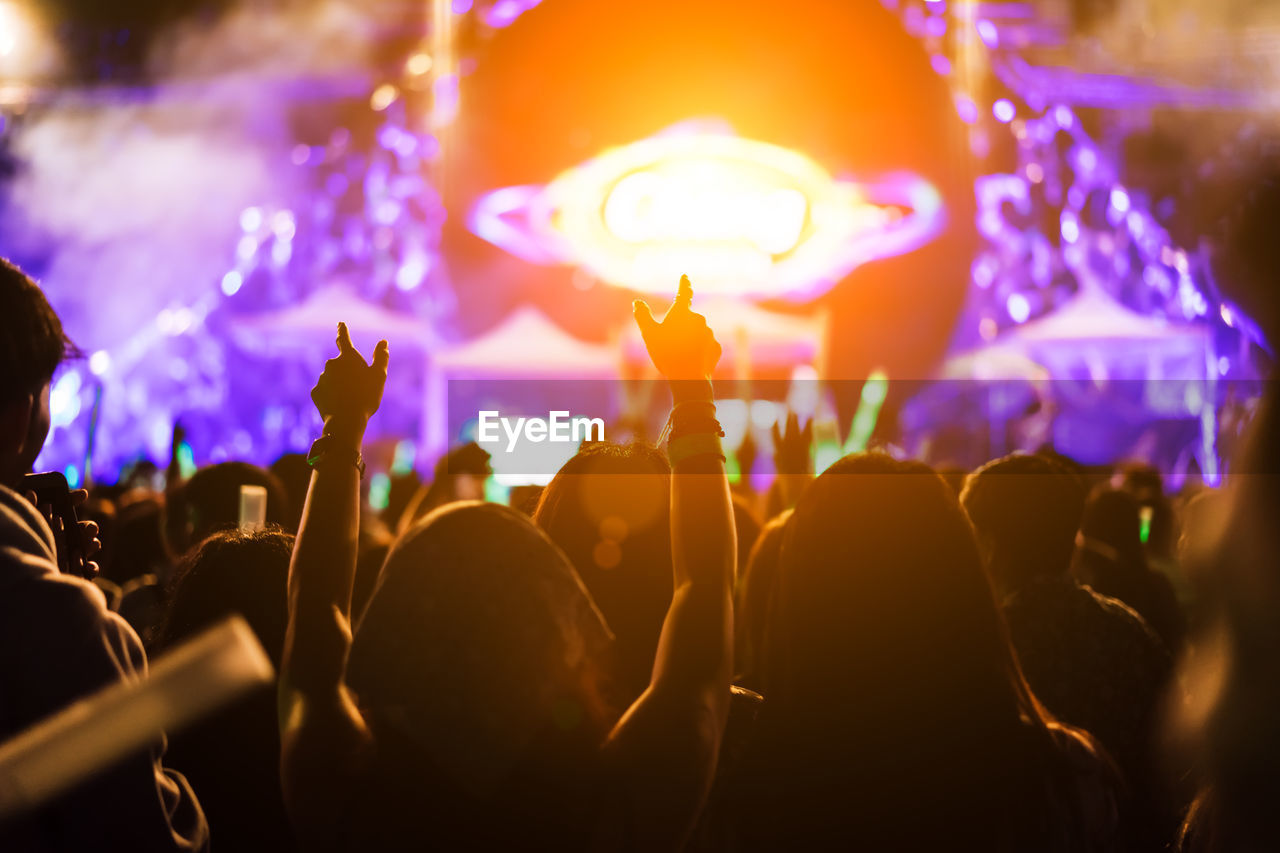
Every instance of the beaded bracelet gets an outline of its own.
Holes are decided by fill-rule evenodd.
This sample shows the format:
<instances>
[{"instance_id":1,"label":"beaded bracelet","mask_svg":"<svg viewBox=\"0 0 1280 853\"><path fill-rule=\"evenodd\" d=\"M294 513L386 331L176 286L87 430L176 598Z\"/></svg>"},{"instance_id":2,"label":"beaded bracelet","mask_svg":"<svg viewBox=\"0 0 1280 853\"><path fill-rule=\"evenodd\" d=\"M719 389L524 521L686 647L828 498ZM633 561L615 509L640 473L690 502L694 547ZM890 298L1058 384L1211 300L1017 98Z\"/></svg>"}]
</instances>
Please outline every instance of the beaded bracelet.
<instances>
[{"instance_id":1,"label":"beaded bracelet","mask_svg":"<svg viewBox=\"0 0 1280 853\"><path fill-rule=\"evenodd\" d=\"M716 407L714 401L704 400L678 402L674 407L658 439L658 443L696 433L710 433L723 437L725 434L721 425L715 417Z\"/></svg>"},{"instance_id":2,"label":"beaded bracelet","mask_svg":"<svg viewBox=\"0 0 1280 853\"><path fill-rule=\"evenodd\" d=\"M366 467L361 454L359 450L348 449L344 450L331 450L330 445L333 437L329 435L323 435L314 442L307 456L307 464L314 469L318 469L328 455L333 454L345 457L345 460L356 467L362 480L365 473Z\"/></svg>"}]
</instances>

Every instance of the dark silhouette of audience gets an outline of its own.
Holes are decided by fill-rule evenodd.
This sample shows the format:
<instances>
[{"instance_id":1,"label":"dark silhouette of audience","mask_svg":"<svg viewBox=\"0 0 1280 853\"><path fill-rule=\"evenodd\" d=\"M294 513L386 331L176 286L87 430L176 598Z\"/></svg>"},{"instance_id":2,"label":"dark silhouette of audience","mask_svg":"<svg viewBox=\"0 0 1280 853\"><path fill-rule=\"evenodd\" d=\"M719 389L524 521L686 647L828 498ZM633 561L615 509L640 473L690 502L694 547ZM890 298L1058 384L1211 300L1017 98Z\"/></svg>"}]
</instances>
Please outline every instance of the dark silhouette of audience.
<instances>
[{"instance_id":1,"label":"dark silhouette of audience","mask_svg":"<svg viewBox=\"0 0 1280 853\"><path fill-rule=\"evenodd\" d=\"M175 555L181 555L214 532L237 527L240 522L240 506L242 485L265 488L267 495L265 521L289 530L293 514L286 489L278 477L263 468L243 462L232 461L215 464L201 469L168 496L166 505L170 548Z\"/></svg>"},{"instance_id":2,"label":"dark silhouette of audience","mask_svg":"<svg viewBox=\"0 0 1280 853\"><path fill-rule=\"evenodd\" d=\"M101 689L143 678L148 663L140 638L118 614L108 610L103 594L87 580L59 573L53 521L21 494L23 475L30 472L50 429L49 393L53 374L63 359L78 354L39 287L19 269L0 258L0 470L0 644L5 650L0 667L0 739L9 739L30 726ZM200 805L184 776L165 766L162 740L33 811L0 825L0 850L79 851L103 848L136 851L191 851L208 849L208 830ZM60 536L80 536L91 554L97 528L88 521L78 531L60 531Z\"/></svg>"},{"instance_id":3,"label":"dark silhouette of audience","mask_svg":"<svg viewBox=\"0 0 1280 853\"><path fill-rule=\"evenodd\" d=\"M280 742L274 688L263 687L169 740L168 760L185 775L199 795L213 836L221 849L285 853L295 847L285 811L279 777ZM236 613L245 618L275 666L279 667L287 618L287 574L294 537L276 527L250 532L223 530L210 535L188 552L172 573L165 617L151 650L159 654Z\"/></svg>"},{"instance_id":4,"label":"dark silhouette of audience","mask_svg":"<svg viewBox=\"0 0 1280 853\"><path fill-rule=\"evenodd\" d=\"M1127 492L1104 488L1095 491L1086 505L1080 527L1073 573L1077 579L1099 593L1124 602L1143 618L1175 657L1182 652L1187 628L1185 618L1169 579L1149 566L1141 535L1141 503Z\"/></svg>"},{"instance_id":5,"label":"dark silhouette of audience","mask_svg":"<svg viewBox=\"0 0 1280 853\"><path fill-rule=\"evenodd\" d=\"M723 455L707 420L714 407L709 377L721 353L703 318L692 312L690 284L684 279L675 304L661 323L639 302L635 317L657 368L670 379L680 423L696 445L673 465L670 492L672 594L648 685L629 708L610 708L603 688L610 664L611 631L567 558L526 517L511 509L466 502L430 511L394 544L364 615L351 633L351 584L356 570L359 490L358 451L365 426L379 405L390 356L384 340L367 364L339 324L339 357L329 361L312 396L326 422L325 436L312 450L315 470L290 569L290 617L281 672L282 778L286 803L302 844L315 849L387 849L425 830L436 844L451 849L594 849L599 845L678 848L691 831L711 785L730 702L734 528Z\"/></svg>"},{"instance_id":6,"label":"dark silhouette of audience","mask_svg":"<svg viewBox=\"0 0 1280 853\"><path fill-rule=\"evenodd\" d=\"M1085 499L1084 488L1076 474L1056 460L1039 455L1012 455L990 462L970 474L960 499L972 523L1009 627L1010 638L1028 683L1048 710L1061 720L1090 732L1105 747L1124 773L1125 782L1142 796L1141 815L1130 809L1131 822L1125 827L1128 843L1142 847L1155 843L1151 838L1168 832L1173 808L1164 802L1168 792L1152 790L1150 784L1159 710L1172 674L1172 659L1164 644L1134 610L1122 602L1081 585L1070 574Z\"/></svg>"},{"instance_id":7,"label":"dark silhouette of audience","mask_svg":"<svg viewBox=\"0 0 1280 853\"><path fill-rule=\"evenodd\" d=\"M1052 452L1005 456L966 474L876 452L848 455L814 478L813 426L791 415L773 429L773 486L757 495L749 480L760 451L749 438L736 461L746 475L730 490L712 382L721 351L685 280L663 321L637 301L633 317L673 400L667 444L586 442L546 486L513 491L511 508L483 501L490 456L475 443L455 447L436 463L430 484L401 471L385 508L369 507L361 454L366 427L379 408L391 357L384 341L366 362L343 327L312 395L325 427L309 454L286 454L268 471L240 460L200 468L189 480L142 460L116 484L73 492L82 523L68 532L22 489L49 431L49 387L60 362L78 355L37 285L6 261L0 269L0 642L15 652L0 662L0 738L8 738L102 688L145 678L148 651L160 655L234 613L245 618L278 671L280 681L153 745L40 808L0 825L0 848L18 850L240 851L495 850L971 850L1050 853L1181 850L1185 853L1250 853L1280 849L1273 805L1280 790L1280 640L1274 399L1263 403L1241 464L1252 476L1186 500L1148 466L1086 469ZM59 574L56 556L72 540L102 563L97 580ZM266 529L240 529L241 486L267 489ZM1164 750L1158 738L1168 714L1183 752Z\"/></svg>"},{"instance_id":8,"label":"dark silhouette of audience","mask_svg":"<svg viewBox=\"0 0 1280 853\"><path fill-rule=\"evenodd\" d=\"M871 454L846 457L818 477L802 495L784 530L767 633L763 706L751 773L741 800L744 849L1010 850L1108 850L1115 832L1115 794L1108 760L1088 734L1053 720L1023 679L968 523L952 491L927 465Z\"/></svg>"},{"instance_id":9,"label":"dark silhouette of audience","mask_svg":"<svg viewBox=\"0 0 1280 853\"><path fill-rule=\"evenodd\" d=\"M597 441L586 446L563 466L541 495L533 519L564 552L615 634L616 676L625 701L636 698L649 683L659 638L672 595L670 492L670 467L664 454L652 446L636 443L623 445Z\"/></svg>"}]
</instances>

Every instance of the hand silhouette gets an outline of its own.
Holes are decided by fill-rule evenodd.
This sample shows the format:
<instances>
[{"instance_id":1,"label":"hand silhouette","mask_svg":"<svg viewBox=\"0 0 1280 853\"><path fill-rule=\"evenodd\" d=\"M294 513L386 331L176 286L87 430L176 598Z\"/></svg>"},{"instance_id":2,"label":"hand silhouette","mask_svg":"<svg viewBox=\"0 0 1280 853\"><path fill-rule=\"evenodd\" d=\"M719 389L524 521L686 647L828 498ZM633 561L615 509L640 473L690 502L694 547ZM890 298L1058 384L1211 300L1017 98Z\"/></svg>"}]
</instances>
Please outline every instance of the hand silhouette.
<instances>
[{"instance_id":1,"label":"hand silhouette","mask_svg":"<svg viewBox=\"0 0 1280 853\"><path fill-rule=\"evenodd\" d=\"M722 349L707 325L705 317L692 311L691 306L693 295L692 286L687 276L682 276L674 303L661 322L655 320L647 303L638 299L633 302L633 313L651 359L657 369L670 381L709 380L720 358Z\"/></svg>"},{"instance_id":2,"label":"hand silhouette","mask_svg":"<svg viewBox=\"0 0 1280 853\"><path fill-rule=\"evenodd\" d=\"M813 461L811 451L813 440L813 420L811 419L801 428L797 414L789 411L783 430L779 430L777 422L772 426L771 431L773 441L775 470L782 475L798 475L811 474L813 470Z\"/></svg>"},{"instance_id":3,"label":"hand silhouette","mask_svg":"<svg viewBox=\"0 0 1280 853\"><path fill-rule=\"evenodd\" d=\"M387 340L381 340L376 346L371 364L367 363L352 343L345 323L339 323L337 333L338 357L326 361L324 370L311 393L311 398L326 424L326 432L342 433L352 431L362 432L369 419L377 410L380 404L386 379L389 360L389 349Z\"/></svg>"}]
</instances>

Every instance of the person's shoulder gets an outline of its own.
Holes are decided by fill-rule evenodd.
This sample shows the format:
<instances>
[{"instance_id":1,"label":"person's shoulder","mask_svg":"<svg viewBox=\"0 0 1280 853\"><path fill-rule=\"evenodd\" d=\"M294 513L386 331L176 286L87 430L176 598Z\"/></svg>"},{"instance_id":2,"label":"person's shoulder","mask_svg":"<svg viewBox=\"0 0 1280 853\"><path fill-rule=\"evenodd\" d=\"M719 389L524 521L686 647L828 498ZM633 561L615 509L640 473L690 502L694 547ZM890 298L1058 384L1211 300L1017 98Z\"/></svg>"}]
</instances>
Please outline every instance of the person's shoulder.
<instances>
[{"instance_id":1,"label":"person's shoulder","mask_svg":"<svg viewBox=\"0 0 1280 853\"><path fill-rule=\"evenodd\" d=\"M1141 622L1141 616L1131 607L1119 599L1101 593L1089 586L1081 584L1078 588L1088 595L1097 608L1107 614L1109 618L1128 623Z\"/></svg>"},{"instance_id":2,"label":"person's shoulder","mask_svg":"<svg viewBox=\"0 0 1280 853\"><path fill-rule=\"evenodd\" d=\"M18 583L7 586L2 607L5 630L11 641L42 647L76 646L86 642L99 643L102 638L116 655L125 654L137 667L141 653L141 644L135 633L120 616L108 608L104 594L91 582L54 571L28 574Z\"/></svg>"},{"instance_id":3,"label":"person's shoulder","mask_svg":"<svg viewBox=\"0 0 1280 853\"><path fill-rule=\"evenodd\" d=\"M1109 654L1119 655L1132 672L1144 674L1143 681L1151 689L1157 689L1168 675L1174 662L1165 643L1143 616L1120 600L1103 595L1087 587L1083 587L1092 598L1098 615L1093 621L1095 639L1110 650Z\"/></svg>"},{"instance_id":4,"label":"person's shoulder","mask_svg":"<svg viewBox=\"0 0 1280 853\"><path fill-rule=\"evenodd\" d=\"M42 561L52 563L56 558L56 547L51 529L37 510L25 498L6 486L0 484L0 547L8 552L25 554Z\"/></svg>"},{"instance_id":5,"label":"person's shoulder","mask_svg":"<svg viewBox=\"0 0 1280 853\"><path fill-rule=\"evenodd\" d=\"M1098 592L1091 587L1081 584L1078 588L1086 595L1095 609L1109 622L1117 626L1122 626L1126 631L1148 633L1149 629L1143 617L1133 608L1122 600Z\"/></svg>"},{"instance_id":6,"label":"person's shoulder","mask_svg":"<svg viewBox=\"0 0 1280 853\"><path fill-rule=\"evenodd\" d=\"M1068 766L1075 771L1082 774L1102 773L1107 770L1108 760L1105 754L1091 735L1084 731L1062 723L1055 721L1048 723L1046 727L1055 746Z\"/></svg>"}]
</instances>

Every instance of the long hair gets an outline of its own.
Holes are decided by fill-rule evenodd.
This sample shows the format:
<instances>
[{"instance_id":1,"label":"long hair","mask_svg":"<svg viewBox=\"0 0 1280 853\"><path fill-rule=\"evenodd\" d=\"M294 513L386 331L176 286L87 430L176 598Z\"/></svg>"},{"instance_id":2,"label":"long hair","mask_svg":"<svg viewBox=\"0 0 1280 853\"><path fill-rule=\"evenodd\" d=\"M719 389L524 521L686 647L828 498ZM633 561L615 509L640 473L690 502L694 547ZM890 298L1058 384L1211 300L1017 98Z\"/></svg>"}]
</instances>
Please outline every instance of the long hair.
<instances>
[{"instance_id":1,"label":"long hair","mask_svg":"<svg viewBox=\"0 0 1280 853\"><path fill-rule=\"evenodd\" d=\"M581 830L579 817L588 812L594 759L615 716L598 690L597 666L611 639L606 625L564 555L521 513L495 504L457 502L430 513L394 543L368 606L355 631L347 676L379 746L367 807L375 810L361 822L367 849L386 849L375 838L401 839L423 825L449 849L489 849L525 837L559 845Z\"/></svg>"},{"instance_id":2,"label":"long hair","mask_svg":"<svg viewBox=\"0 0 1280 853\"><path fill-rule=\"evenodd\" d=\"M673 591L670 528L670 469L663 453L653 446L637 442L624 445L602 442L588 444L565 464L542 493L532 519L564 551L617 637L616 671L619 702L632 700L648 686L659 638Z\"/></svg>"},{"instance_id":3,"label":"long hair","mask_svg":"<svg viewBox=\"0 0 1280 853\"><path fill-rule=\"evenodd\" d=\"M767 634L765 696L760 751L769 774L785 781L771 793L765 834L780 832L793 843L802 833L828 844L842 840L983 842L990 849L1009 849L1067 833L1054 814L1068 798L1061 742L1065 734L1087 756L1089 745L1053 722L1024 680L966 518L947 484L926 465L862 453L842 459L811 484L800 499L784 535Z\"/></svg>"}]
</instances>

